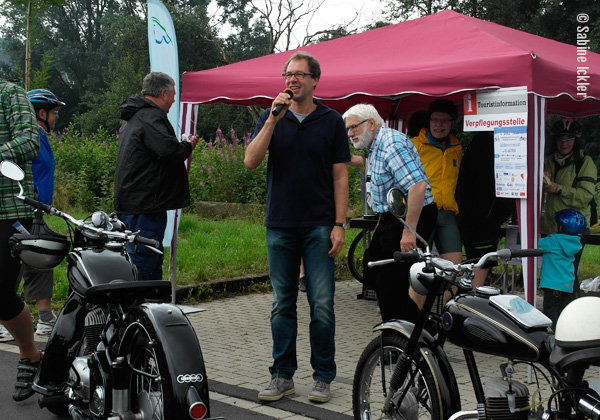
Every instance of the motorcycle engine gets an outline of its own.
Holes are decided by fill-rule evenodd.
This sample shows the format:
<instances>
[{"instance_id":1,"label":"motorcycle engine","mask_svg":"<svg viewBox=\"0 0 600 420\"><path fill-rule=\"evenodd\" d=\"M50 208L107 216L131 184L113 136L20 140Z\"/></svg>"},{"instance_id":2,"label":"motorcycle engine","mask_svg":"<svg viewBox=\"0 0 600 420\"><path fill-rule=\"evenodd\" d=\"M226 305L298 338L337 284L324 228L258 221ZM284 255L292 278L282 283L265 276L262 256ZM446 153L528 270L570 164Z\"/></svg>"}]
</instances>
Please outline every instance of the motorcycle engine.
<instances>
[{"instance_id":1,"label":"motorcycle engine","mask_svg":"<svg viewBox=\"0 0 600 420\"><path fill-rule=\"evenodd\" d=\"M503 420L510 419L527 420L530 412L529 405L530 407L529 391L527 387L519 382L513 380L509 382L500 378L492 378L485 383L484 391L486 402L486 415L488 420Z\"/></svg>"}]
</instances>

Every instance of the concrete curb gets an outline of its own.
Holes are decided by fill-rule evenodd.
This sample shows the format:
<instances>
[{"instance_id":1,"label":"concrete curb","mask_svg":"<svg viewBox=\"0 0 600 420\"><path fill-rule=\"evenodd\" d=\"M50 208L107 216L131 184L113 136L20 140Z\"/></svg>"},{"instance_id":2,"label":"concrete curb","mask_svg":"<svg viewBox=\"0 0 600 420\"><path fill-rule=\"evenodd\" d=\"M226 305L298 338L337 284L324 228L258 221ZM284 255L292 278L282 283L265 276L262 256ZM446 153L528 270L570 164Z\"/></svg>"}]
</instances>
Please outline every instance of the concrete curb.
<instances>
[{"instance_id":1,"label":"concrete curb","mask_svg":"<svg viewBox=\"0 0 600 420\"><path fill-rule=\"evenodd\" d=\"M208 297L209 294L220 293L225 291L232 292L239 292L253 284L268 282L270 277L266 274L222 280L192 285L176 286L175 297L176 303L180 303L190 297L197 298Z\"/></svg>"}]
</instances>

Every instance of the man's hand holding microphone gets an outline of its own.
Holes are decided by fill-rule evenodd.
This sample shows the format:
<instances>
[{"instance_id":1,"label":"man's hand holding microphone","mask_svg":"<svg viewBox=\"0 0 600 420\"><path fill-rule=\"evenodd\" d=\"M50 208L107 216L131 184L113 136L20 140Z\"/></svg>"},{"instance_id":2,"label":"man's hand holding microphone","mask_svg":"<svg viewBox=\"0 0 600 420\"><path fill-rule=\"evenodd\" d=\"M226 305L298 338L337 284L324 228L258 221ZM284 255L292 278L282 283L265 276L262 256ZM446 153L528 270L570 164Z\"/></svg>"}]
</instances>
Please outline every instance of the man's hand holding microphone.
<instances>
[{"instance_id":1,"label":"man's hand holding microphone","mask_svg":"<svg viewBox=\"0 0 600 420\"><path fill-rule=\"evenodd\" d=\"M293 89L287 88L276 97L273 103L278 102L280 103L273 107L271 113L273 116L277 117L283 109L287 110L289 107L294 94Z\"/></svg>"}]
</instances>

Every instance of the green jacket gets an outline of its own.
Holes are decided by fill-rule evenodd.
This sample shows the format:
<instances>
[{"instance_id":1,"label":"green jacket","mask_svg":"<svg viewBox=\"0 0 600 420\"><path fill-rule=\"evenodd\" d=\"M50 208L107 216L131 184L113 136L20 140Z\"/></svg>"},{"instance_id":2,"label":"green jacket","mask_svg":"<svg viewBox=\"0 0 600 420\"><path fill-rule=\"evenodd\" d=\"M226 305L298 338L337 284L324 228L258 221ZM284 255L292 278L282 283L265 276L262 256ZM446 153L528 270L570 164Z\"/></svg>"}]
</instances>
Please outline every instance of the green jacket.
<instances>
[{"instance_id":1,"label":"green jacket","mask_svg":"<svg viewBox=\"0 0 600 420\"><path fill-rule=\"evenodd\" d=\"M19 86L4 80L0 78L0 161L10 160L19 165L25 171L25 178L22 183L26 197L34 198L33 189L32 160L39 154L40 146L36 118L33 108L28 99L26 92ZM0 220L34 217L30 206L14 197L19 193L18 183L0 175Z\"/></svg>"},{"instance_id":2,"label":"green jacket","mask_svg":"<svg viewBox=\"0 0 600 420\"><path fill-rule=\"evenodd\" d=\"M554 154L545 157L544 170L549 172L550 179L558 185L558 189L556 193L544 193L542 205L543 212L540 223L540 234L547 235L554 232L556 223L554 218L555 212L568 208L578 210L584 215L589 227L589 222L591 211L589 204L593 196L597 179L597 169L592 159L581 151L577 159L584 159L578 173L576 173L576 162L574 154L567 159L562 166L555 160Z\"/></svg>"}]
</instances>

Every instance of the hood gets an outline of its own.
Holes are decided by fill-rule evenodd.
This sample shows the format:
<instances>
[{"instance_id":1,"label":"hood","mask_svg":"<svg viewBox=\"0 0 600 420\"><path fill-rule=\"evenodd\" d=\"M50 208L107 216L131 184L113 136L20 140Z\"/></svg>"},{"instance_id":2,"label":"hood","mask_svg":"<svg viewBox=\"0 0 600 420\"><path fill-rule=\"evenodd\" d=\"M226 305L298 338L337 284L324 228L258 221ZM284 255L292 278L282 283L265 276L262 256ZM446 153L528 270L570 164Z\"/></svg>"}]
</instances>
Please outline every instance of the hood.
<instances>
[{"instance_id":1,"label":"hood","mask_svg":"<svg viewBox=\"0 0 600 420\"><path fill-rule=\"evenodd\" d=\"M561 233L556 233L558 234L548 235L546 238L547 240L552 242L556 247L561 249L566 255L575 255L581 248L581 243L579 237L575 235L569 235Z\"/></svg>"},{"instance_id":2,"label":"hood","mask_svg":"<svg viewBox=\"0 0 600 420\"><path fill-rule=\"evenodd\" d=\"M133 117L134 114L143 108L154 107L159 108L153 102L139 95L135 95L131 96L121 103L119 107L119 113L121 119L127 121Z\"/></svg>"}]
</instances>

